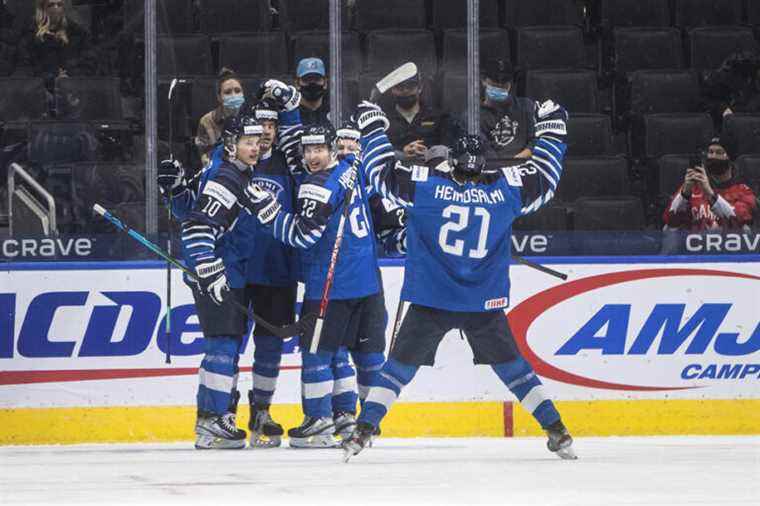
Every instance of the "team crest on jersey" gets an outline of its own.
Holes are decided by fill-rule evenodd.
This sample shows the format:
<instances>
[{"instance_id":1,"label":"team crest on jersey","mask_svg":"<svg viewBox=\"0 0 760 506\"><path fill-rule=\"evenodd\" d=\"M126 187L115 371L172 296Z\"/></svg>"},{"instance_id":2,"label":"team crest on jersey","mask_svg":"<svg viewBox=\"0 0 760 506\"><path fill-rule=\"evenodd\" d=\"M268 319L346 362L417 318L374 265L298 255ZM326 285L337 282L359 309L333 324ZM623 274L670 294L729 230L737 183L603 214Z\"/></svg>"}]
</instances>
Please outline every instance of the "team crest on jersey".
<instances>
[{"instance_id":1,"label":"team crest on jersey","mask_svg":"<svg viewBox=\"0 0 760 506\"><path fill-rule=\"evenodd\" d=\"M490 133L491 138L494 143L495 144L500 147L505 147L512 143L516 138L519 126L519 122L510 118L510 117L505 114L497 123Z\"/></svg>"},{"instance_id":2,"label":"team crest on jersey","mask_svg":"<svg viewBox=\"0 0 760 506\"><path fill-rule=\"evenodd\" d=\"M253 178L253 182L257 183L261 187L266 190L270 193L274 195L275 198L278 198L281 192L284 191L284 187L276 181L270 179L264 178Z\"/></svg>"},{"instance_id":3,"label":"team crest on jersey","mask_svg":"<svg viewBox=\"0 0 760 506\"><path fill-rule=\"evenodd\" d=\"M503 298L492 299L485 301L484 309L488 310L495 309L506 308L508 305L508 297L501 297Z\"/></svg>"}]
</instances>

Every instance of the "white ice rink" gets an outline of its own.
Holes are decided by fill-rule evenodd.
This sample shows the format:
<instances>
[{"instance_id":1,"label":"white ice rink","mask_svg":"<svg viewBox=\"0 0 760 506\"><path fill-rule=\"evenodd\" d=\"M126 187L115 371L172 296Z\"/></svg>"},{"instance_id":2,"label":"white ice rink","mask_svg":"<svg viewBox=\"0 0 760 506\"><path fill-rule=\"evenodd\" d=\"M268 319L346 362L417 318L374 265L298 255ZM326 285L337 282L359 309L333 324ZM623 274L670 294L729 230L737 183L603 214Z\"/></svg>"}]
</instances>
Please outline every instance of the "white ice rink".
<instances>
[{"instance_id":1,"label":"white ice rink","mask_svg":"<svg viewBox=\"0 0 760 506\"><path fill-rule=\"evenodd\" d=\"M382 439L347 464L342 464L340 450L294 450L287 448L253 451L197 452L187 444L0 447L0 505L65 504L194 504L225 505L342 504L466 504L619 506L623 505L760 505L760 437L631 437L627 438L586 438L575 441L579 461L562 461L547 452L541 439Z\"/></svg>"}]
</instances>

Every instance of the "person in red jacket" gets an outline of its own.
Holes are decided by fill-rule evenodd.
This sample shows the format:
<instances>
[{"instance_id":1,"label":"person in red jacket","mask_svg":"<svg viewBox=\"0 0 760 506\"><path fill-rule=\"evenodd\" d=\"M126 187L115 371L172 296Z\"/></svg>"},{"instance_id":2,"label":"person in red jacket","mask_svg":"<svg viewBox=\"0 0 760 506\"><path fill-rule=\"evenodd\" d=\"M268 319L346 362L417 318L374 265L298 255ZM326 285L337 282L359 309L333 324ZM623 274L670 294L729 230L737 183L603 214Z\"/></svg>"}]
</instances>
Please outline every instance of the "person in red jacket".
<instances>
[{"instance_id":1,"label":"person in red jacket","mask_svg":"<svg viewBox=\"0 0 760 506\"><path fill-rule=\"evenodd\" d=\"M665 225L664 230L682 230L694 232L705 231L735 231L749 228L753 218L753 211L757 204L756 196L748 186L737 180L735 168L724 145L716 138L708 145L704 162L699 164L695 163L686 172L683 184L674 195L666 209L663 217Z\"/></svg>"}]
</instances>

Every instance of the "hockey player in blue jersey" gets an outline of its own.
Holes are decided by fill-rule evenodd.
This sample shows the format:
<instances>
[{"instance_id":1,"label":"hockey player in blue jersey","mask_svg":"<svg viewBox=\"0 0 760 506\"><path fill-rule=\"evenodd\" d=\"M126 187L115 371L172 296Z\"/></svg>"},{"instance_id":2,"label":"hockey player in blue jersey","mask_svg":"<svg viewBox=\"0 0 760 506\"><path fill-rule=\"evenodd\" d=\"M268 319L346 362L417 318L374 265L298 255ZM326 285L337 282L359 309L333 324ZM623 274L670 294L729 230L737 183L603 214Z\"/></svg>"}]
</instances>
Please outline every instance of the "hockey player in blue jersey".
<instances>
[{"instance_id":1,"label":"hockey player in blue jersey","mask_svg":"<svg viewBox=\"0 0 760 506\"><path fill-rule=\"evenodd\" d=\"M249 211L268 227L275 238L301 250L301 262L305 291L302 314L318 312L346 193L352 191L343 241L335 269L334 282L317 352L308 352L313 335L307 333L301 337L302 369L302 403L305 416L302 425L288 431L292 447L334 447L339 444L334 435L335 427L332 408L332 396L335 378L330 363L343 345L352 350L358 367L363 368L374 378L383 362L386 314L380 283L363 177L359 173L352 188L352 172L359 163L352 154L339 162L337 158L334 130L327 124L307 128L300 137L303 153L303 162L307 175L299 187L295 213L287 212L267 191L252 183L246 191L249 198ZM287 97L292 91L280 83L273 83L275 94Z\"/></svg>"},{"instance_id":2,"label":"hockey player in blue jersey","mask_svg":"<svg viewBox=\"0 0 760 506\"><path fill-rule=\"evenodd\" d=\"M452 329L461 329L473 350L475 364L488 364L527 411L531 413L548 435L548 449L563 458L575 458L570 435L530 364L521 356L510 330L504 310L508 306L511 223L517 218L537 210L553 197L563 169L567 114L560 106L548 101L535 106L537 140L532 157L523 164L490 173L486 171L482 148L477 137L462 137L452 151L450 172L421 166L413 168L410 186L400 192L399 176L381 157L366 166L369 180L380 194L407 209L407 219L405 275L401 298L411 303L378 381L371 389L352 436L343 442L346 460L368 446L374 431L404 387L410 383L421 365L433 365L436 350L443 336ZM381 128L362 137L363 152L390 152L391 148Z\"/></svg>"},{"instance_id":3,"label":"hockey player in blue jersey","mask_svg":"<svg viewBox=\"0 0 760 506\"><path fill-rule=\"evenodd\" d=\"M200 182L197 199L182 226L182 241L183 255L189 267L197 273L199 281L192 289L198 316L205 339L205 354L199 370L199 384L197 398L196 449L238 449L246 447L246 433L236 427L234 411L230 410L236 388L238 373L239 348L247 327L247 317L235 305L233 301L244 302L245 257L240 254L241 243L232 232L237 224L244 198L243 190L250 181L252 168L258 161L262 127L253 116L241 115L226 121L223 132L224 160L212 171L205 171Z\"/></svg>"}]
</instances>

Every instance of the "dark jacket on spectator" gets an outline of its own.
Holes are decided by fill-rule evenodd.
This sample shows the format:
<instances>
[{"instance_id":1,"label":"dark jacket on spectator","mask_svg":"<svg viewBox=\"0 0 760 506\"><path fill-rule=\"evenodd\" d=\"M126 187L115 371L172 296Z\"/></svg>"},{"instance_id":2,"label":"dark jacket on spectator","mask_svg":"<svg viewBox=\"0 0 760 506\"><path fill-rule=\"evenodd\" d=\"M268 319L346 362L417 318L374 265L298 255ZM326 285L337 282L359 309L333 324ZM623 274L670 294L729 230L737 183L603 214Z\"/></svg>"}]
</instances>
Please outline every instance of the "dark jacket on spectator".
<instances>
[{"instance_id":1,"label":"dark jacket on spectator","mask_svg":"<svg viewBox=\"0 0 760 506\"><path fill-rule=\"evenodd\" d=\"M312 110L302 106L299 106L301 121L304 126L308 126L316 124L324 124L330 122L329 115L329 98L325 96L320 107L315 110Z\"/></svg>"},{"instance_id":2,"label":"dark jacket on spectator","mask_svg":"<svg viewBox=\"0 0 760 506\"><path fill-rule=\"evenodd\" d=\"M487 141L487 158L511 158L527 147L532 149L534 141L534 126L533 121L535 104L533 100L521 97L515 97L503 106L491 107L481 104L480 117L480 124L481 134Z\"/></svg>"},{"instance_id":3,"label":"dark jacket on spectator","mask_svg":"<svg viewBox=\"0 0 760 506\"><path fill-rule=\"evenodd\" d=\"M389 122L389 127L387 131L387 135L395 150L400 151L408 144L420 138L428 148L435 145L450 145L453 141L453 124L448 114L434 109L421 100L419 111L410 123L393 105L385 109Z\"/></svg>"}]
</instances>

